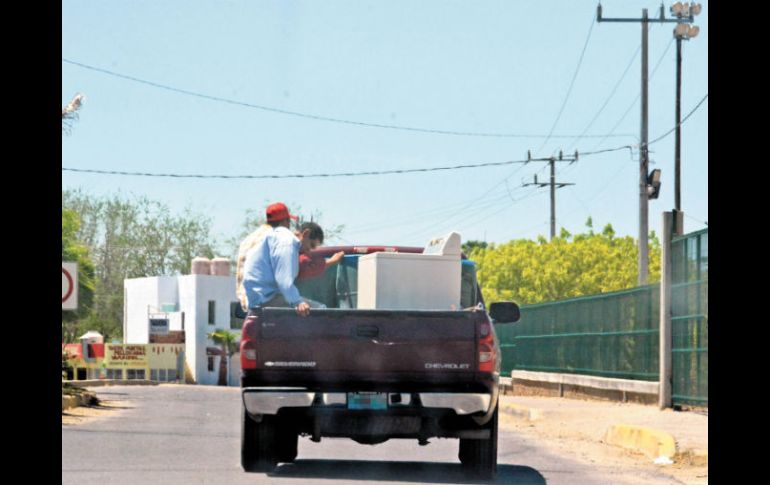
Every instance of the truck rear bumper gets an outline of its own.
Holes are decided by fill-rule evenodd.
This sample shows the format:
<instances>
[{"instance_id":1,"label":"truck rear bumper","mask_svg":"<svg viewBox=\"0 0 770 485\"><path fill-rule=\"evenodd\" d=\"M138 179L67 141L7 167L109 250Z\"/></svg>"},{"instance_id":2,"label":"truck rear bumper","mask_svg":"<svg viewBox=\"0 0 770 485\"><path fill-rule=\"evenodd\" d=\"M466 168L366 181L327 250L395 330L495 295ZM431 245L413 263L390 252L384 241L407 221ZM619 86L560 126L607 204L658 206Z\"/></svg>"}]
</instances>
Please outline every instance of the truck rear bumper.
<instances>
[{"instance_id":1,"label":"truck rear bumper","mask_svg":"<svg viewBox=\"0 0 770 485\"><path fill-rule=\"evenodd\" d=\"M292 408L345 409L347 405L347 393L333 393L309 392L303 388L276 388L248 387L242 389L242 398L246 410L251 416L270 415L275 415L283 409ZM450 410L459 416L488 412L491 404L491 395L483 393L388 393L388 409L404 409L417 410L421 409L442 410Z\"/></svg>"}]
</instances>

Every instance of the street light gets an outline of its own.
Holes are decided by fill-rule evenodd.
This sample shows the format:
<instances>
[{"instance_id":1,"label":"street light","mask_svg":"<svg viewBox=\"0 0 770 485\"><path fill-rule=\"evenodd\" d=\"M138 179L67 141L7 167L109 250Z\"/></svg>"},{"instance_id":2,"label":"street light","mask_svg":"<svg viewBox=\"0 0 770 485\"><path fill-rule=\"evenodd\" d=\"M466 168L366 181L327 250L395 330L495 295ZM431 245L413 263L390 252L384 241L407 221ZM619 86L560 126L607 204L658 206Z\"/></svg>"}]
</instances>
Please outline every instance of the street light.
<instances>
[{"instance_id":1,"label":"street light","mask_svg":"<svg viewBox=\"0 0 770 485\"><path fill-rule=\"evenodd\" d=\"M674 37L677 43L676 76L676 122L675 151L675 212L681 212L681 186L680 182L681 168L681 63L682 56L681 49L681 41L695 38L699 32L699 27L690 24L694 21L694 16L701 13L702 8L701 4L677 2L671 6L671 13L676 16L677 24L673 32ZM675 216L676 226L676 234L679 235L683 234L683 228L680 224L681 219Z\"/></svg>"},{"instance_id":2,"label":"street light","mask_svg":"<svg viewBox=\"0 0 770 485\"><path fill-rule=\"evenodd\" d=\"M660 191L661 181L661 169L655 169L648 175L648 199L657 199Z\"/></svg>"}]
</instances>

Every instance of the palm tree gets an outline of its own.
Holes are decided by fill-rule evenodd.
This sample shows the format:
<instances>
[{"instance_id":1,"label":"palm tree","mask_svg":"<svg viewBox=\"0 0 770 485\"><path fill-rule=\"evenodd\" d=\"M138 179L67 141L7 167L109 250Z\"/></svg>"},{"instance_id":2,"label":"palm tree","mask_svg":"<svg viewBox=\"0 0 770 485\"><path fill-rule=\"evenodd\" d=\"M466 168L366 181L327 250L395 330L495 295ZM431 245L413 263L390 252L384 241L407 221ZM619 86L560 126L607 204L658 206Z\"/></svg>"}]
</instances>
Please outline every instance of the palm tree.
<instances>
[{"instance_id":1,"label":"palm tree","mask_svg":"<svg viewBox=\"0 0 770 485\"><path fill-rule=\"evenodd\" d=\"M228 386L228 366L227 364L228 358L234 354L237 348L236 344L237 334L223 329L218 329L213 332L208 333L207 337L212 339L214 343L220 345L222 352L222 356L220 362L220 368L218 381L218 385Z\"/></svg>"}]
</instances>

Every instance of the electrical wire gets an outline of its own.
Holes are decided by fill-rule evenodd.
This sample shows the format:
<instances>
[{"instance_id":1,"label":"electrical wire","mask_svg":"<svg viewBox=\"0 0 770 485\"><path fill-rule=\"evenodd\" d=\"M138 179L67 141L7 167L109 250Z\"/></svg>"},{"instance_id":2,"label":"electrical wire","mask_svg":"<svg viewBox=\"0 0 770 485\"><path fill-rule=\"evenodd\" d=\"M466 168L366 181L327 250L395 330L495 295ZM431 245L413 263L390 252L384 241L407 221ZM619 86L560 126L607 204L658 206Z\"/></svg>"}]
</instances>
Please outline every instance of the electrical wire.
<instances>
[{"instance_id":1,"label":"electrical wire","mask_svg":"<svg viewBox=\"0 0 770 485\"><path fill-rule=\"evenodd\" d=\"M268 106L240 101L222 97L200 93L155 82L74 61L63 57L62 62L85 69L141 84L176 93L208 100L218 102L275 113L319 121L331 122L365 127L407 131L433 134L475 137L520 138L573 138L575 135L554 135L499 133L444 130L357 121L292 111ZM633 136L622 134L618 135L609 135L618 137ZM590 137L603 137L608 135L591 135Z\"/></svg>"},{"instance_id":2,"label":"electrical wire","mask_svg":"<svg viewBox=\"0 0 770 485\"><path fill-rule=\"evenodd\" d=\"M560 119L571 93L583 60L586 49L588 45L596 19L592 14L592 21L581 53L574 73L567 92L558 114L552 126L548 136L541 146L536 151L536 156L552 137L552 134L556 127Z\"/></svg>"}]
</instances>

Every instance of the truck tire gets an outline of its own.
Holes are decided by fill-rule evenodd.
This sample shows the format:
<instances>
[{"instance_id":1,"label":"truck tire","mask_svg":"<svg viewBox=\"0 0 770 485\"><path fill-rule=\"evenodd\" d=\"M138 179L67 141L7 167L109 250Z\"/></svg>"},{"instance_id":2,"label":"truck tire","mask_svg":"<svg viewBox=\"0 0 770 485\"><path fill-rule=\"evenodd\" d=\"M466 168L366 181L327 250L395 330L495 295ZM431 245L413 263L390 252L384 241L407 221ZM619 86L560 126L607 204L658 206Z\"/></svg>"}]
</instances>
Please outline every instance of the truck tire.
<instances>
[{"instance_id":1,"label":"truck tire","mask_svg":"<svg viewBox=\"0 0 770 485\"><path fill-rule=\"evenodd\" d=\"M279 462L291 463L295 461L298 453L298 433L295 428L285 421L282 421L277 430L277 458Z\"/></svg>"},{"instance_id":2,"label":"truck tire","mask_svg":"<svg viewBox=\"0 0 770 485\"><path fill-rule=\"evenodd\" d=\"M490 430L490 439L460 439L460 443L458 456L465 469L473 475L479 478L486 480L494 479L497 472L497 454L498 432L498 412L497 405L492 418L483 428Z\"/></svg>"},{"instance_id":3,"label":"truck tire","mask_svg":"<svg viewBox=\"0 0 770 485\"><path fill-rule=\"evenodd\" d=\"M268 473L274 470L277 464L276 447L276 428L274 419L267 416L263 417L262 422L258 423L251 418L243 409L242 416L241 463L244 471L251 472L259 472Z\"/></svg>"}]
</instances>

